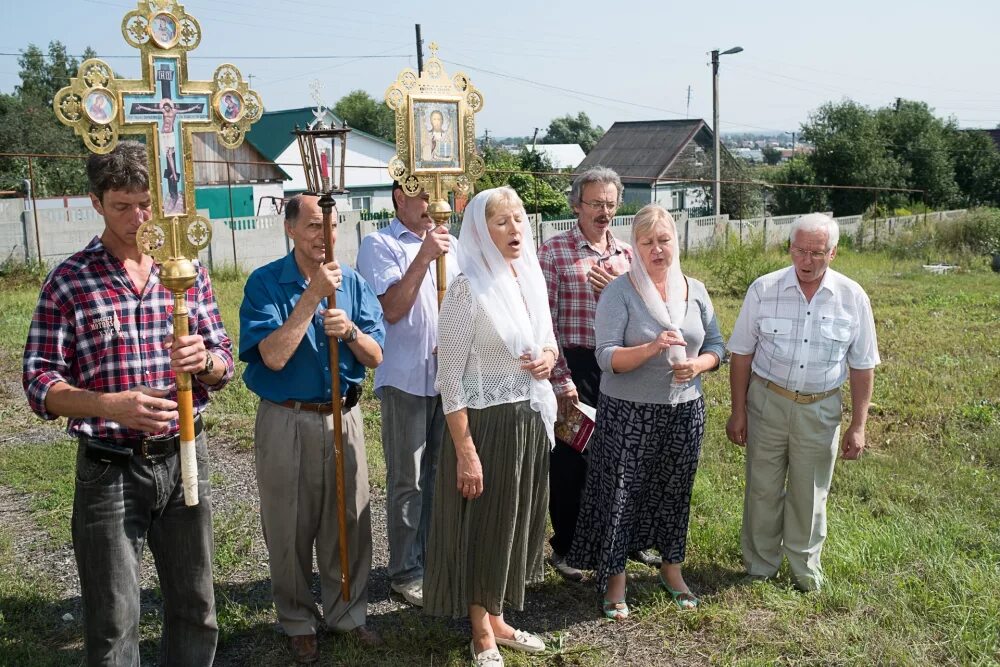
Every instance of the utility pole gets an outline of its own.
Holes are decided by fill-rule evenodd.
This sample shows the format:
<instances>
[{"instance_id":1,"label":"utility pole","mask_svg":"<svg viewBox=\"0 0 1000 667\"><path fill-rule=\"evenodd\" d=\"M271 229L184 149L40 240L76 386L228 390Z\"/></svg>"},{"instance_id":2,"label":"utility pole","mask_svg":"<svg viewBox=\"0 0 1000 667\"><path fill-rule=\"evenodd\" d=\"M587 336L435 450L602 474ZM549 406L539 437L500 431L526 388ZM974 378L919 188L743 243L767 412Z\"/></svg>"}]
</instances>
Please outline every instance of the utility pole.
<instances>
[{"instance_id":1,"label":"utility pole","mask_svg":"<svg viewBox=\"0 0 1000 667\"><path fill-rule=\"evenodd\" d=\"M737 46L720 53L718 49L711 51L711 57L713 88L713 133L714 137L713 176L713 216L720 216L720 150L719 103L719 89L718 82L719 60L720 55L734 54L743 51L742 47Z\"/></svg>"},{"instance_id":2,"label":"utility pole","mask_svg":"<svg viewBox=\"0 0 1000 667\"><path fill-rule=\"evenodd\" d=\"M534 150L536 145L537 136L540 128L536 127L534 129L534 133L532 139L532 150Z\"/></svg>"},{"instance_id":3,"label":"utility pole","mask_svg":"<svg viewBox=\"0 0 1000 667\"><path fill-rule=\"evenodd\" d=\"M423 70L423 54L422 49L421 26L420 24L415 24L416 42L417 61L418 69L418 75L422 74Z\"/></svg>"},{"instance_id":4,"label":"utility pole","mask_svg":"<svg viewBox=\"0 0 1000 667\"><path fill-rule=\"evenodd\" d=\"M687 98L686 117L690 119L690 112L691 92L692 90L690 85L688 85L687 90Z\"/></svg>"},{"instance_id":5,"label":"utility pole","mask_svg":"<svg viewBox=\"0 0 1000 667\"><path fill-rule=\"evenodd\" d=\"M248 74L248 84L251 89L253 88L253 81L254 75L252 74Z\"/></svg>"}]
</instances>

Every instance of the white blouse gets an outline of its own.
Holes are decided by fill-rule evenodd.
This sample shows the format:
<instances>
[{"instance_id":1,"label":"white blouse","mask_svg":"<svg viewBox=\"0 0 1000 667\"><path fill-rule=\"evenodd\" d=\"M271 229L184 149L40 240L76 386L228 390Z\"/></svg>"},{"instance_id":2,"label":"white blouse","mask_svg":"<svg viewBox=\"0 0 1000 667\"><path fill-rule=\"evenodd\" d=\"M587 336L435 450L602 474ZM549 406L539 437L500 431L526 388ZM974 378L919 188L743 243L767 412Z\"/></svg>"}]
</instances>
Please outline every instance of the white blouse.
<instances>
[{"instance_id":1,"label":"white blouse","mask_svg":"<svg viewBox=\"0 0 1000 667\"><path fill-rule=\"evenodd\" d=\"M477 299L472 293L467 277L460 275L449 286L439 314L438 345L438 369L435 387L442 397L443 409L446 414L466 408L481 409L497 405L529 400L530 387L532 379L529 373L521 369L521 361L510 353L495 328L488 314L478 306ZM543 347L557 349L554 336L551 332Z\"/></svg>"}]
</instances>

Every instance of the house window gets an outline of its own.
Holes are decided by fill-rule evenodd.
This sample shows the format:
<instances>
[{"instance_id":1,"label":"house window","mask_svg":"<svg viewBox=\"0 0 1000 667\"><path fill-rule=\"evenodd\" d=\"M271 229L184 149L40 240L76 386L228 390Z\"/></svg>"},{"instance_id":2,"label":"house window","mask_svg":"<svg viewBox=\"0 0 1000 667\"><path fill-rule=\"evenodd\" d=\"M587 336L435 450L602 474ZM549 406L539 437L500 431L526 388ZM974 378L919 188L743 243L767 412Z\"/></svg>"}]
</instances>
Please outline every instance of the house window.
<instances>
[{"instance_id":1,"label":"house window","mask_svg":"<svg viewBox=\"0 0 1000 667\"><path fill-rule=\"evenodd\" d=\"M697 145L694 150L694 164L697 168L703 166L704 154L705 153L703 148Z\"/></svg>"},{"instance_id":2,"label":"house window","mask_svg":"<svg viewBox=\"0 0 1000 667\"><path fill-rule=\"evenodd\" d=\"M351 210L357 210L370 211L371 207L371 196L358 196L350 198Z\"/></svg>"},{"instance_id":3,"label":"house window","mask_svg":"<svg viewBox=\"0 0 1000 667\"><path fill-rule=\"evenodd\" d=\"M673 190L671 193L670 210L684 210L684 190Z\"/></svg>"}]
</instances>

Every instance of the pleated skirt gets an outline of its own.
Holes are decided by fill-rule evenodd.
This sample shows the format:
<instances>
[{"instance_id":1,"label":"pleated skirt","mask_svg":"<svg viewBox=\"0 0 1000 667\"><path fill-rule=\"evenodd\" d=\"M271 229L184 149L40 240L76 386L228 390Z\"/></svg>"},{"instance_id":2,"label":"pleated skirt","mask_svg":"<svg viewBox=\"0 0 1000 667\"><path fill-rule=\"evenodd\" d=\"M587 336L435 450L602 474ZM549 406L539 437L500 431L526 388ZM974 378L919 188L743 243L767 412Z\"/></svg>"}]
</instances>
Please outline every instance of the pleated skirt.
<instances>
[{"instance_id":1,"label":"pleated skirt","mask_svg":"<svg viewBox=\"0 0 1000 667\"><path fill-rule=\"evenodd\" d=\"M457 487L457 460L453 441L447 428L440 454L426 554L424 585L424 611L430 615L465 617L471 604L483 606L490 614L501 615L505 604L519 610L523 608L526 584L541 582L544 575L543 545L546 529L550 445L541 416L525 401L468 411L470 432L483 468L484 494L473 500L464 499Z\"/></svg>"}]
</instances>

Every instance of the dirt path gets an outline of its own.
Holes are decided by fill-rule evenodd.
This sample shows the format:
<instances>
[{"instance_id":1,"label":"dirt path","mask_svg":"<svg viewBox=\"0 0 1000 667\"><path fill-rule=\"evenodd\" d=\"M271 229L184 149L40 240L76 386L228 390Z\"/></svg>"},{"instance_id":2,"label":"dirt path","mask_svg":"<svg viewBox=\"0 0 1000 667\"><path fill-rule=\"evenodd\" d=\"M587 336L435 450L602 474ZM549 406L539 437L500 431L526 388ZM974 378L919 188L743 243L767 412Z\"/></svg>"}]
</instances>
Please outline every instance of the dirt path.
<instances>
[{"instance_id":1,"label":"dirt path","mask_svg":"<svg viewBox=\"0 0 1000 667\"><path fill-rule=\"evenodd\" d=\"M672 664L661 652L663 644L653 618L614 625L599 619L592 584L567 584L550 574L546 581L529 593L524 612L508 612L507 619L517 627L546 632L563 640L567 651L544 664L590 664L597 648L604 657L603 664L634 665ZM216 571L217 600L224 591L232 600L250 608L270 608L266 550L259 526L253 453L210 434L214 507L217 545L235 542L240 551L222 571ZM30 578L44 580L54 585L58 599L52 622L61 633L79 637L82 632L78 581L72 547L68 544L56 544L32 517L30 496L0 485L0 519L11 535L14 552ZM417 611L390 597L386 571L388 558L385 528L385 498L383 490L373 487L371 505L373 532L373 567L370 581L369 624L385 634L398 633L400 624L423 623ZM7 380L0 382L0 409L13 411L24 426L16 434L0 434L0 447L50 443L66 437L56 424L36 421L24 407L20 387ZM221 642L216 665L262 664L253 658L261 643L259 637L237 635ZM154 616L159 608L154 564L147 548L144 555L142 613ZM463 621L449 622L457 646L467 635L467 624ZM685 665L708 661L702 656L691 654ZM413 655L412 665L427 664L428 657ZM64 648L80 648L77 641ZM262 632L277 632L272 626ZM226 536L219 531L234 531Z\"/></svg>"}]
</instances>

